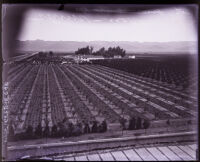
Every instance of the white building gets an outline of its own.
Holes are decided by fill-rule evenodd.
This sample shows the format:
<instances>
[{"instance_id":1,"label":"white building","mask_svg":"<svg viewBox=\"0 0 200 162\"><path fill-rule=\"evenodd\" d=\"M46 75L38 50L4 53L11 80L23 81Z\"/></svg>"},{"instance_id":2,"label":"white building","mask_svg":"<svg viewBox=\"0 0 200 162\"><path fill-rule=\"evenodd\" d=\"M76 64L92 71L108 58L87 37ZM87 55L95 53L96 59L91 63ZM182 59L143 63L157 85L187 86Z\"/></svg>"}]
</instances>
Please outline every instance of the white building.
<instances>
[{"instance_id":1,"label":"white building","mask_svg":"<svg viewBox=\"0 0 200 162\"><path fill-rule=\"evenodd\" d=\"M103 56L99 56L87 55L78 55L74 57L75 62L77 63L86 62L90 62L91 60L95 60L104 59L104 57Z\"/></svg>"},{"instance_id":2,"label":"white building","mask_svg":"<svg viewBox=\"0 0 200 162\"><path fill-rule=\"evenodd\" d=\"M128 58L135 59L135 55L130 55L132 56L128 56Z\"/></svg>"}]
</instances>

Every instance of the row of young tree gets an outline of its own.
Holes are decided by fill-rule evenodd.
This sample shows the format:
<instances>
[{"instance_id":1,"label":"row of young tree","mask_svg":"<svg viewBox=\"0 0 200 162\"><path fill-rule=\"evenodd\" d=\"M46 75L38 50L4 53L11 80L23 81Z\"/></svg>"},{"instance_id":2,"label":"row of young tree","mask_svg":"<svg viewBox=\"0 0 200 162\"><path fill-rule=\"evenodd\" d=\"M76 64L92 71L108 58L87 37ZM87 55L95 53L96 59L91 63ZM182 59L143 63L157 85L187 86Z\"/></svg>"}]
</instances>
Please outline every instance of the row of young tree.
<instances>
[{"instance_id":1,"label":"row of young tree","mask_svg":"<svg viewBox=\"0 0 200 162\"><path fill-rule=\"evenodd\" d=\"M119 56L124 57L126 54L125 50L119 47L120 46L114 47L109 47L107 50L103 47L101 48L97 51L93 52L93 48L94 49L91 45L90 48L88 45L87 47L81 48L80 48L76 51L75 52L76 55L90 55L99 56L108 57L106 58L110 57Z\"/></svg>"}]
</instances>

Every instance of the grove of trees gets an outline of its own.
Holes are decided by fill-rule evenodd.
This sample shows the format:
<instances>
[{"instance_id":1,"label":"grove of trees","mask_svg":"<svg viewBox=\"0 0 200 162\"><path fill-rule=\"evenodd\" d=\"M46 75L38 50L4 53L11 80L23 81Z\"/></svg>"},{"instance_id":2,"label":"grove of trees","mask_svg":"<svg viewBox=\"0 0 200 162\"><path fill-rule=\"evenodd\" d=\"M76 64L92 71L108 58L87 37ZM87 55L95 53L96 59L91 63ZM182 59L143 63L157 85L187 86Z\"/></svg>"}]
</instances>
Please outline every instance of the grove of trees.
<instances>
[{"instance_id":1,"label":"grove of trees","mask_svg":"<svg viewBox=\"0 0 200 162\"><path fill-rule=\"evenodd\" d=\"M88 46L84 48L78 48L77 52L76 50L75 53L76 54L79 55L77 54L84 55L91 55L93 50L93 47L90 47Z\"/></svg>"},{"instance_id":2,"label":"grove of trees","mask_svg":"<svg viewBox=\"0 0 200 162\"><path fill-rule=\"evenodd\" d=\"M90 47L88 46L84 48L80 48L76 51L75 52L76 55L87 55L102 56L107 58L111 57L118 56L124 57L126 54L125 50L119 47L120 46L114 47L109 47L107 50L103 47L98 50L94 52L93 51L93 47Z\"/></svg>"}]
</instances>

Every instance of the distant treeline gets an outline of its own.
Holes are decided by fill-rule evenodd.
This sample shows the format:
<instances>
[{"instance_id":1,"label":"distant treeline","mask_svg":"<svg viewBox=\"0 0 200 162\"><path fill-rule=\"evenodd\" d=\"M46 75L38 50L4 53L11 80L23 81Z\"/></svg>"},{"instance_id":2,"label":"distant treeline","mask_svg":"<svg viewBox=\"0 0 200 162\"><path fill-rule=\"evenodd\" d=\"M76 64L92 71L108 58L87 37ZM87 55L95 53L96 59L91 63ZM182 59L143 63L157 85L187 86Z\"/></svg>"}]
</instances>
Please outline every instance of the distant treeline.
<instances>
[{"instance_id":1,"label":"distant treeline","mask_svg":"<svg viewBox=\"0 0 200 162\"><path fill-rule=\"evenodd\" d=\"M77 52L76 50L75 53L77 55L92 55L97 56L110 57L119 56L124 57L126 54L125 50L119 47L120 46L114 47L109 47L107 50L103 47L97 51L93 52L93 48L91 45L90 47L89 46L82 48L78 48Z\"/></svg>"}]
</instances>

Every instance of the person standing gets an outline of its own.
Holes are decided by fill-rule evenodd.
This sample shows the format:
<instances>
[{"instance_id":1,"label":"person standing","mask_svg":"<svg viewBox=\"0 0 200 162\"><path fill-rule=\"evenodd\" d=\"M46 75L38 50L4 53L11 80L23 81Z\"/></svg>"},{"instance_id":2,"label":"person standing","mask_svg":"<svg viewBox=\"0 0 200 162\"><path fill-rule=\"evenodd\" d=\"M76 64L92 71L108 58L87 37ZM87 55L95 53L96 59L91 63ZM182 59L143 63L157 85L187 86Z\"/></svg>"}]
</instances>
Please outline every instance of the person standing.
<instances>
[{"instance_id":1,"label":"person standing","mask_svg":"<svg viewBox=\"0 0 200 162\"><path fill-rule=\"evenodd\" d=\"M92 133L92 129L93 123L91 120L89 123L89 131L90 129L89 133Z\"/></svg>"},{"instance_id":2,"label":"person standing","mask_svg":"<svg viewBox=\"0 0 200 162\"><path fill-rule=\"evenodd\" d=\"M57 126L55 125L53 125L52 130L52 137L56 137L57 135Z\"/></svg>"},{"instance_id":3,"label":"person standing","mask_svg":"<svg viewBox=\"0 0 200 162\"><path fill-rule=\"evenodd\" d=\"M143 127L145 130L145 135L146 133L146 129L148 129L150 125L150 122L148 120L144 119L143 126Z\"/></svg>"},{"instance_id":4,"label":"person standing","mask_svg":"<svg viewBox=\"0 0 200 162\"><path fill-rule=\"evenodd\" d=\"M97 133L98 130L97 121L95 121L93 122L92 131L93 133Z\"/></svg>"},{"instance_id":5,"label":"person standing","mask_svg":"<svg viewBox=\"0 0 200 162\"><path fill-rule=\"evenodd\" d=\"M37 138L41 138L42 136L42 128L40 123L39 123L35 131L35 135Z\"/></svg>"},{"instance_id":6,"label":"person standing","mask_svg":"<svg viewBox=\"0 0 200 162\"><path fill-rule=\"evenodd\" d=\"M89 125L86 121L84 128L84 133L90 133L90 130Z\"/></svg>"},{"instance_id":7,"label":"person standing","mask_svg":"<svg viewBox=\"0 0 200 162\"><path fill-rule=\"evenodd\" d=\"M107 130L107 123L105 119L102 123L102 132L106 132Z\"/></svg>"},{"instance_id":8,"label":"person standing","mask_svg":"<svg viewBox=\"0 0 200 162\"><path fill-rule=\"evenodd\" d=\"M136 123L136 129L141 129L142 122L140 117L138 117Z\"/></svg>"},{"instance_id":9,"label":"person standing","mask_svg":"<svg viewBox=\"0 0 200 162\"><path fill-rule=\"evenodd\" d=\"M127 129L131 130L135 130L136 128L136 122L135 117L132 117L129 121L129 128Z\"/></svg>"}]
</instances>

